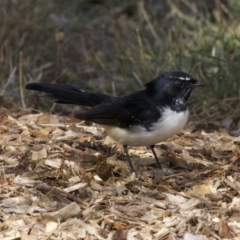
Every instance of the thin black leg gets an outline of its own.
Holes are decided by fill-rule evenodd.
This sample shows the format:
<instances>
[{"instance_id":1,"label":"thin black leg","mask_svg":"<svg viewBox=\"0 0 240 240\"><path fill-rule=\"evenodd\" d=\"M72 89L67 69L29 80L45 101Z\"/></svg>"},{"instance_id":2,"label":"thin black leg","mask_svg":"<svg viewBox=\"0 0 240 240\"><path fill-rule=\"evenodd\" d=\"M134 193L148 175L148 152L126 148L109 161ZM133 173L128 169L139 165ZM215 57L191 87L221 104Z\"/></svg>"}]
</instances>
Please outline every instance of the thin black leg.
<instances>
[{"instance_id":1,"label":"thin black leg","mask_svg":"<svg viewBox=\"0 0 240 240\"><path fill-rule=\"evenodd\" d=\"M157 166L160 170L162 168L159 160L156 154L154 149L154 145L151 145L150 147L155 158L157 165Z\"/></svg>"},{"instance_id":2,"label":"thin black leg","mask_svg":"<svg viewBox=\"0 0 240 240\"><path fill-rule=\"evenodd\" d=\"M127 145L123 145L124 151L130 166L131 171L136 173L135 169L133 167L130 157L128 153L128 150Z\"/></svg>"}]
</instances>

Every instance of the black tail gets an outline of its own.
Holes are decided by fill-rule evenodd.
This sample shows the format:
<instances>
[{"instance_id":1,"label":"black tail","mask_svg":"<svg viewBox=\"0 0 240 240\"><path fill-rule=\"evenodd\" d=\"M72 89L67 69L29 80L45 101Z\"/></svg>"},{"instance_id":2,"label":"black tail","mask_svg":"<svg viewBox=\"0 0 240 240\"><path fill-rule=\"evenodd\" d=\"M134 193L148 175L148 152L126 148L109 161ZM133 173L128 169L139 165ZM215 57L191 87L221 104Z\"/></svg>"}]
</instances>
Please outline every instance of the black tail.
<instances>
[{"instance_id":1,"label":"black tail","mask_svg":"<svg viewBox=\"0 0 240 240\"><path fill-rule=\"evenodd\" d=\"M98 105L102 103L108 103L112 102L115 98L115 97L103 94L93 93L81 88L67 84L62 84L40 83L30 83L25 86L26 89L31 90L47 93L46 97L53 99L57 103L71 104L78 105L88 106L92 107Z\"/></svg>"}]
</instances>

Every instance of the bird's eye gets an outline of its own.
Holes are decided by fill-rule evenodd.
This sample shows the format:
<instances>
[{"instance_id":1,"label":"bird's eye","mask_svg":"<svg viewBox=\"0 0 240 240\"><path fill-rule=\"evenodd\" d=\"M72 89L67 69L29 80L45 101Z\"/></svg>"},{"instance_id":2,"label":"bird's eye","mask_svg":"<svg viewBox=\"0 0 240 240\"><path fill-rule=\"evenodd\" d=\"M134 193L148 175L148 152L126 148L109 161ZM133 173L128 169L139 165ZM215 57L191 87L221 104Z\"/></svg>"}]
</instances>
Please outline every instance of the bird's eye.
<instances>
[{"instance_id":1,"label":"bird's eye","mask_svg":"<svg viewBox=\"0 0 240 240\"><path fill-rule=\"evenodd\" d=\"M179 88L182 88L184 86L184 82L182 81L177 81L176 84Z\"/></svg>"}]
</instances>

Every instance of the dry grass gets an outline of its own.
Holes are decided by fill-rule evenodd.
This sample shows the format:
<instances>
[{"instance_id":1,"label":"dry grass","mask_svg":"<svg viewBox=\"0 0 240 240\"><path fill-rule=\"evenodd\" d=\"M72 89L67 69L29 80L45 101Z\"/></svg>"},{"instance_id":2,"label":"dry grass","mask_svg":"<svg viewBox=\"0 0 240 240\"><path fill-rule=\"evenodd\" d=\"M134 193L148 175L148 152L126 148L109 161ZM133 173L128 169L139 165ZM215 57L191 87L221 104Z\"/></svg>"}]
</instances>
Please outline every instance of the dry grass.
<instances>
[{"instance_id":1,"label":"dry grass","mask_svg":"<svg viewBox=\"0 0 240 240\"><path fill-rule=\"evenodd\" d=\"M186 0L171 0L160 4L157 0L148 1L144 4L140 1L76 1L71 4L61 1L20 1L5 0L1 2L2 12L1 17L0 48L1 55L0 68L0 81L2 88L1 95L10 107L23 102L20 76L22 76L23 83L35 81L60 82L67 82L115 95L120 95L128 93L140 88L145 83L165 71L179 69L190 73L207 83L208 87L204 94L198 93L194 101L203 103L209 107L208 101L229 97L239 97L239 39L240 35L239 18L239 2L234 0L228 1L198 1L191 3ZM20 66L22 66L22 74L18 75ZM22 63L20 64L20 52L22 52Z\"/></svg>"}]
</instances>

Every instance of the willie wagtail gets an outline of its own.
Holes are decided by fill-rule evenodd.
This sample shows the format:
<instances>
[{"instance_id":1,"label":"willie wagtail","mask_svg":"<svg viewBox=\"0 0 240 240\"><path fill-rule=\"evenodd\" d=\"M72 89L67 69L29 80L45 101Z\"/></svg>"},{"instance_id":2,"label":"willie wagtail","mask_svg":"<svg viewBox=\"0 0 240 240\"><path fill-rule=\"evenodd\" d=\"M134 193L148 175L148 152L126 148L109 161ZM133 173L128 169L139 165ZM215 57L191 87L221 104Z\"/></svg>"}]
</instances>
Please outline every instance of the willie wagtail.
<instances>
[{"instance_id":1,"label":"willie wagtail","mask_svg":"<svg viewBox=\"0 0 240 240\"><path fill-rule=\"evenodd\" d=\"M56 103L71 104L87 106L92 107L89 111L77 114L75 118L92 122L102 125L106 130L107 134L116 141L122 144L131 169L135 173L128 151L127 146L150 146L159 169L161 166L154 150L154 145L167 139L180 132L188 121L189 113L187 102L193 89L200 86L205 86L206 84L200 82L184 72L179 71L165 72L155 79L149 82L145 85L145 89L139 91L122 97L115 97L104 94L94 93L78 87L66 84L36 83L31 83L26 85L26 89L38 91L47 93L47 97L54 99Z\"/></svg>"}]
</instances>

